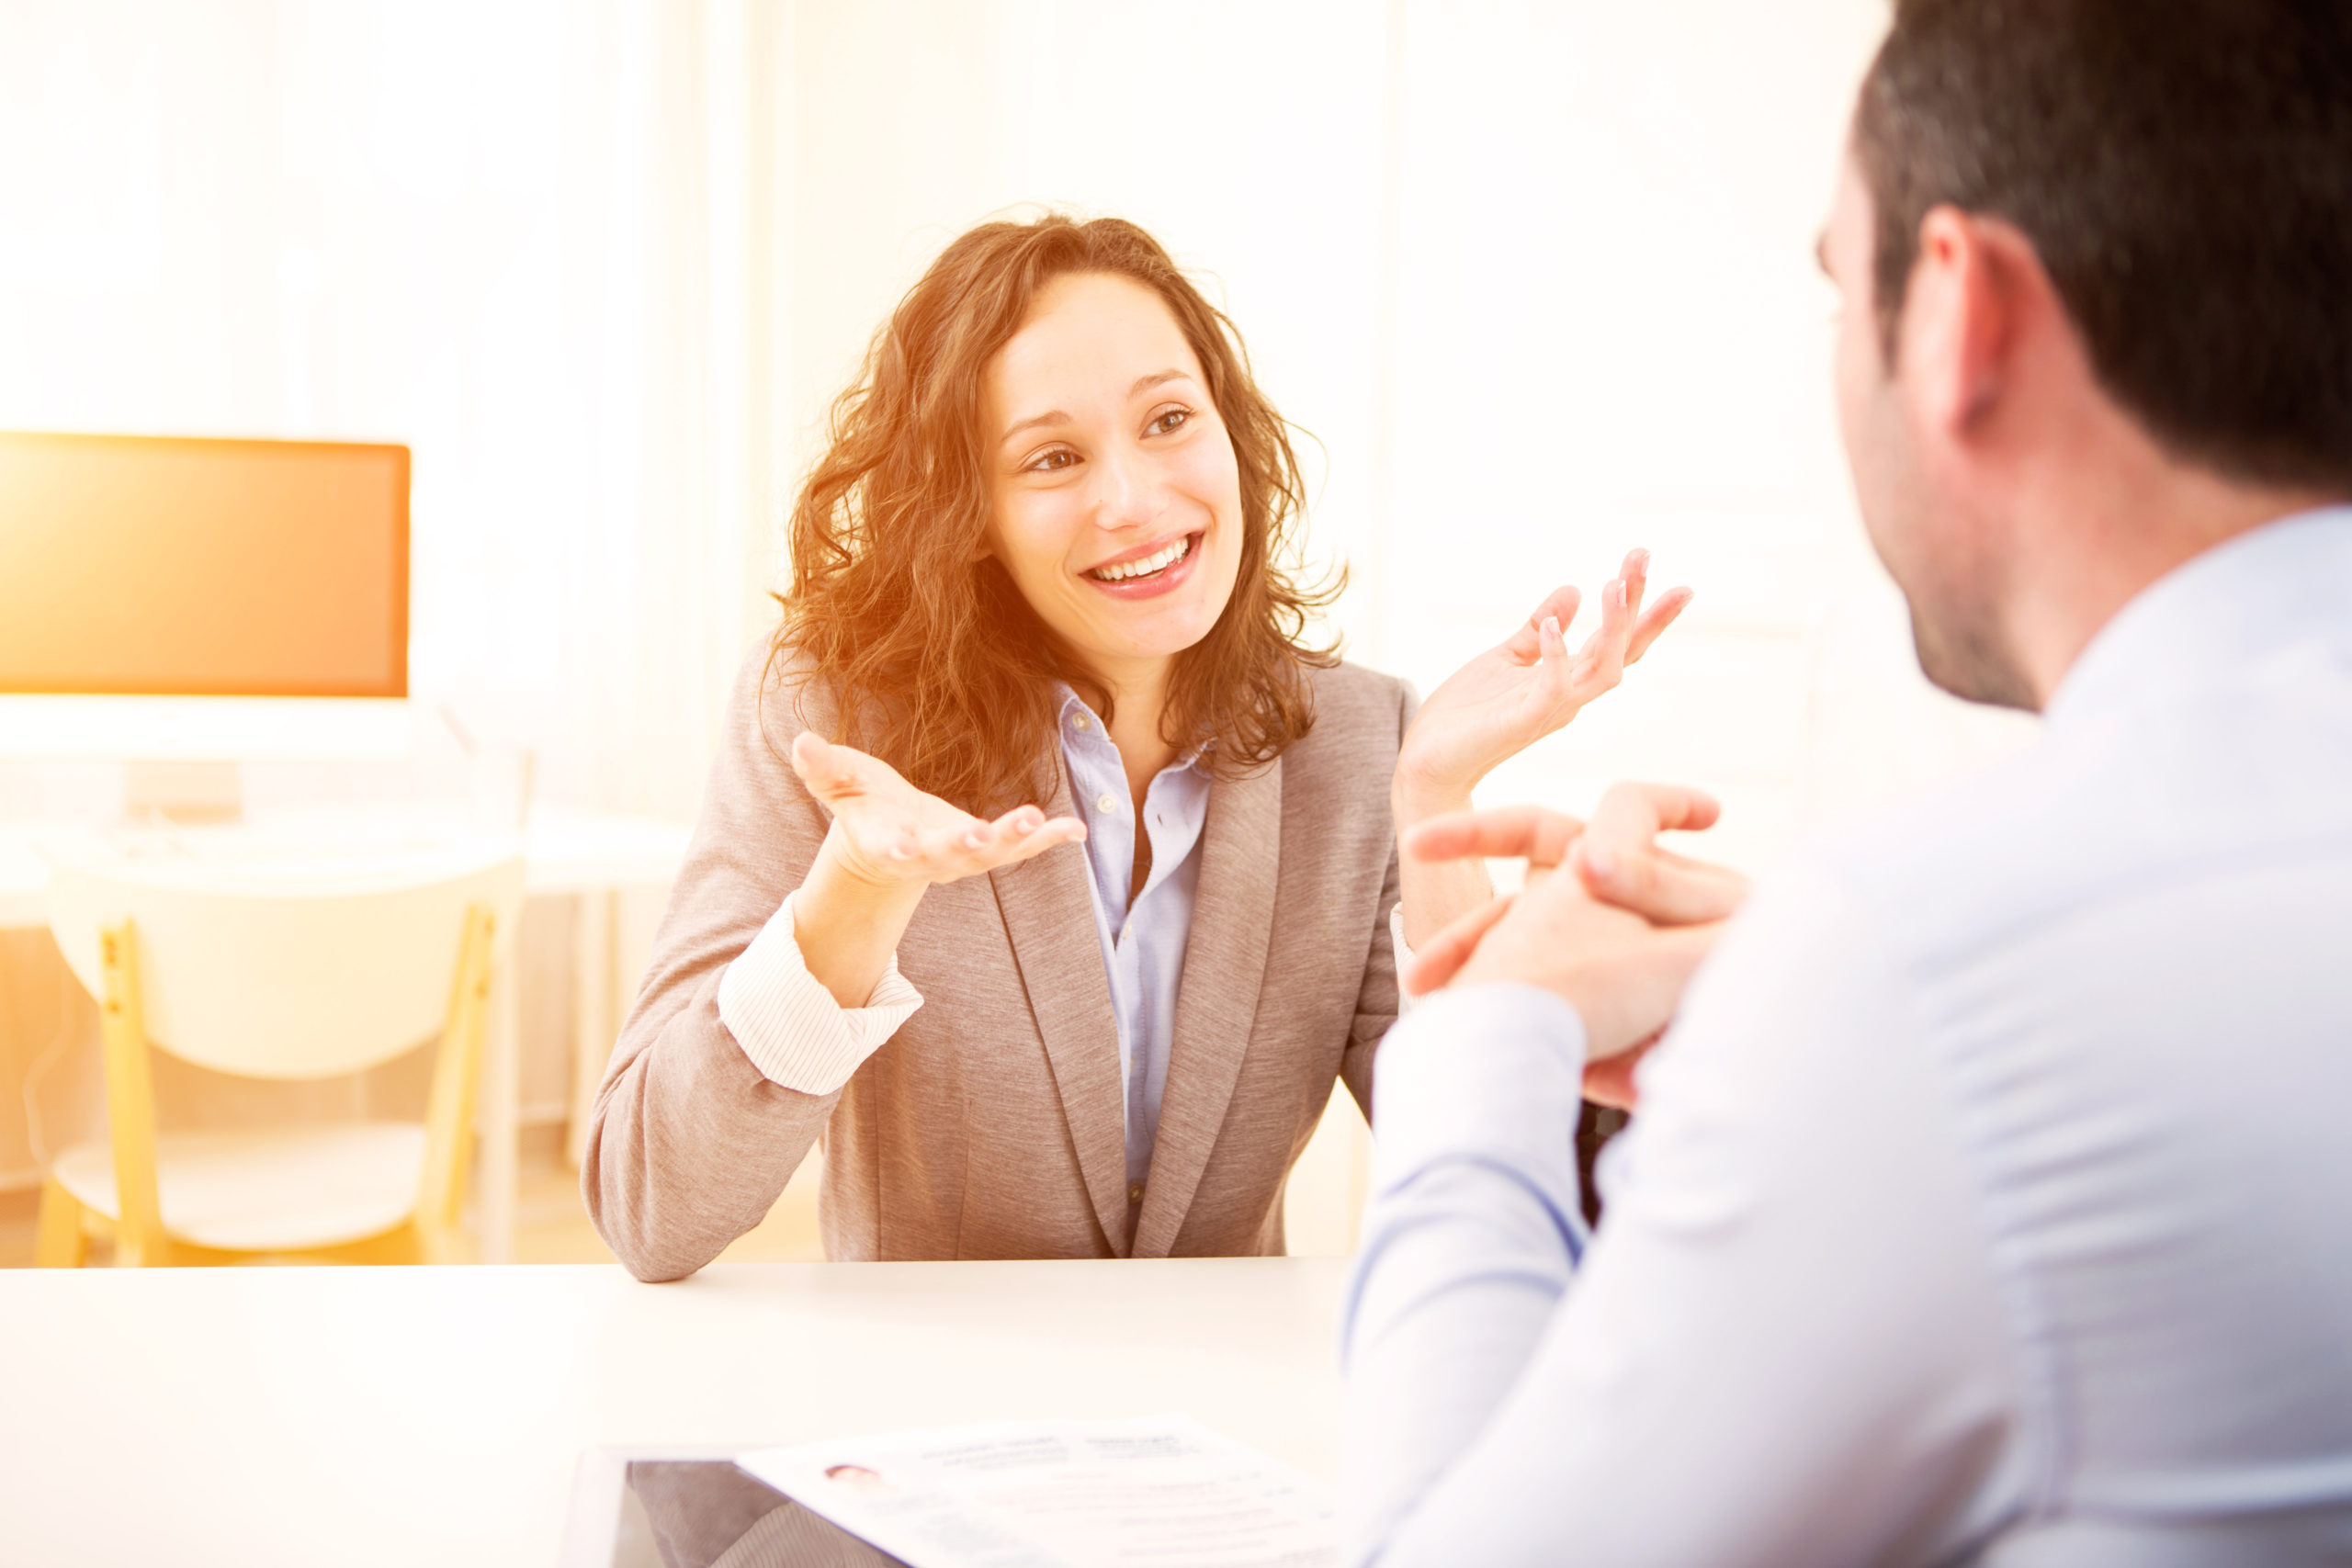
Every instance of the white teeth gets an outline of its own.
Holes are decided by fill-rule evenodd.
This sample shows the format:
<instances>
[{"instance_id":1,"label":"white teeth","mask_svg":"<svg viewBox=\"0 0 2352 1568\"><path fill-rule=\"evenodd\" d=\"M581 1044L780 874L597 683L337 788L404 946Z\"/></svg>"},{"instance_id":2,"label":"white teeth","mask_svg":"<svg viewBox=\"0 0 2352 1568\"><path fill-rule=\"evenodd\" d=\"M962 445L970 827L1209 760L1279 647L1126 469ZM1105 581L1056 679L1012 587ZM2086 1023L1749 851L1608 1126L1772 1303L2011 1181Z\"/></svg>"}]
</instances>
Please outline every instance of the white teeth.
<instances>
[{"instance_id":1,"label":"white teeth","mask_svg":"<svg viewBox=\"0 0 2352 1568\"><path fill-rule=\"evenodd\" d=\"M1089 574L1099 580L1113 582L1126 581L1153 574L1182 559L1189 551L1192 536L1185 536L1155 555L1134 561L1092 570Z\"/></svg>"}]
</instances>

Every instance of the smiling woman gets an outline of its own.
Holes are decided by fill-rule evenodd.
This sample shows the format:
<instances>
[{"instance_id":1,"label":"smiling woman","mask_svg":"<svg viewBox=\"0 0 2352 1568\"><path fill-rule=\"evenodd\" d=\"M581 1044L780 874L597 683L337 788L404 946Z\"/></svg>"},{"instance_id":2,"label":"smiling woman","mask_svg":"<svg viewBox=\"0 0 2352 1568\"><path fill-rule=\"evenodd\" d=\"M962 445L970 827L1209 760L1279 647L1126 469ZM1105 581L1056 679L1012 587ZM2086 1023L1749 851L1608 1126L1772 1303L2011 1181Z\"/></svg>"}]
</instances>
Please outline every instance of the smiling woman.
<instances>
[{"instance_id":1,"label":"smiling woman","mask_svg":"<svg viewBox=\"0 0 2352 1568\"><path fill-rule=\"evenodd\" d=\"M1097 660L1135 668L1184 651L1167 694L1170 732L1215 732L1229 766L1267 761L1307 725L1303 671L1335 661L1299 639L1339 585L1305 586L1296 576L1293 534L1304 517L1304 489L1283 421L1253 381L1237 333L1143 230L1114 219L1081 224L1052 217L1035 224L983 224L949 245L877 335L864 378L836 403L831 446L807 482L790 525L795 577L778 644L828 672L843 717L841 739L891 759L917 786L981 811L1001 810L1039 791L1037 735L1052 733L1055 682L1067 682L1106 711L1117 705ZM1199 539L1208 560L1117 590L1099 578L1134 576L1136 562ZM1100 531L1090 521L1098 504L1113 515Z\"/></svg>"},{"instance_id":2,"label":"smiling woman","mask_svg":"<svg viewBox=\"0 0 2352 1568\"><path fill-rule=\"evenodd\" d=\"M880 332L793 513L794 579L772 647L745 664L692 852L598 1100L582 1177L589 1209L616 1256L645 1279L686 1275L761 1219L815 1141L828 1140L820 1224L836 1259L1280 1253L1284 1179L1340 1078L1369 1111L1374 1052L1397 1012L1396 935L1416 942L1491 897L1481 870L1397 863L1396 825L1465 804L1479 777L1612 685L1688 597L1668 593L1645 617L1641 555L1603 592L1601 626L1574 657L1561 637L1579 597L1566 587L1419 707L1406 687L1304 639L1329 590L1301 584L1294 564L1303 491L1283 422L1252 380L1238 333L1139 228L1056 219L981 226L948 246Z\"/></svg>"}]
</instances>

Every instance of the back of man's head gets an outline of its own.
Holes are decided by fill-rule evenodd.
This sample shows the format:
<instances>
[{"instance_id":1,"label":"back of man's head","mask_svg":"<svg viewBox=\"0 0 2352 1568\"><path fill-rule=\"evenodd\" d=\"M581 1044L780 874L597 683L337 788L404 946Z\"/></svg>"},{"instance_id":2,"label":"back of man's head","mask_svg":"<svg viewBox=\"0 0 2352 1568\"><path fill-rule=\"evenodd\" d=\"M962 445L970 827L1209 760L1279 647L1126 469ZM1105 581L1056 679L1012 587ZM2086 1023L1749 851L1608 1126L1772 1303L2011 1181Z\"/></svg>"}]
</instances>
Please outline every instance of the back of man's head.
<instances>
[{"instance_id":1,"label":"back of man's head","mask_svg":"<svg viewBox=\"0 0 2352 1568\"><path fill-rule=\"evenodd\" d=\"M1942 204L2007 221L2029 238L2085 345L2101 388L2173 456L2245 484L2352 493L2352 5L2344 0L1895 0L1894 26L1863 85L1854 128L1854 152L1875 209L1874 298L1890 360L1926 214Z\"/></svg>"}]
</instances>

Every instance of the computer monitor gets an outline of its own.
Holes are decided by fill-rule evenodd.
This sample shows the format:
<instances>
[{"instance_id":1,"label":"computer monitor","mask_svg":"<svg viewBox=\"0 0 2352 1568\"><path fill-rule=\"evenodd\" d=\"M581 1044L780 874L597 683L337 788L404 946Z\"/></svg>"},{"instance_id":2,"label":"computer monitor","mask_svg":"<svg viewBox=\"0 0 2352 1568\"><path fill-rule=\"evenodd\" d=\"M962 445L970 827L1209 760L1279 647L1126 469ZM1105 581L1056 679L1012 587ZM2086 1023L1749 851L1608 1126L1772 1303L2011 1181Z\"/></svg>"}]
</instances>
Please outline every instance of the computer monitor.
<instances>
[{"instance_id":1,"label":"computer monitor","mask_svg":"<svg viewBox=\"0 0 2352 1568\"><path fill-rule=\"evenodd\" d=\"M395 445L0 433L0 757L202 762L398 755L408 748L409 448Z\"/></svg>"}]
</instances>

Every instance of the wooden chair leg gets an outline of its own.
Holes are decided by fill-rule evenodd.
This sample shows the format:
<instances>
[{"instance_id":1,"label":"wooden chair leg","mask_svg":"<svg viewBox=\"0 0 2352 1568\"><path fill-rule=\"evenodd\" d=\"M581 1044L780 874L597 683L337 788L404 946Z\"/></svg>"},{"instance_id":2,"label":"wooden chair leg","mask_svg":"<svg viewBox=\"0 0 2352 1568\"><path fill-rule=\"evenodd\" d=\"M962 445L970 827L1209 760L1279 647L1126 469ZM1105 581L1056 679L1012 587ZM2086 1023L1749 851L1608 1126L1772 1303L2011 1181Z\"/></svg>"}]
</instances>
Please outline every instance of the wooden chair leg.
<instances>
[{"instance_id":1,"label":"wooden chair leg","mask_svg":"<svg viewBox=\"0 0 2352 1568\"><path fill-rule=\"evenodd\" d=\"M40 1210L35 1265L52 1268L80 1268L86 1260L88 1242L85 1228L85 1207L52 1176L44 1184Z\"/></svg>"}]
</instances>

